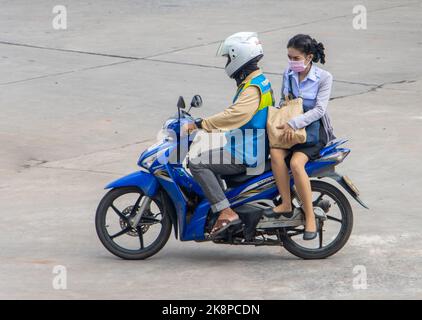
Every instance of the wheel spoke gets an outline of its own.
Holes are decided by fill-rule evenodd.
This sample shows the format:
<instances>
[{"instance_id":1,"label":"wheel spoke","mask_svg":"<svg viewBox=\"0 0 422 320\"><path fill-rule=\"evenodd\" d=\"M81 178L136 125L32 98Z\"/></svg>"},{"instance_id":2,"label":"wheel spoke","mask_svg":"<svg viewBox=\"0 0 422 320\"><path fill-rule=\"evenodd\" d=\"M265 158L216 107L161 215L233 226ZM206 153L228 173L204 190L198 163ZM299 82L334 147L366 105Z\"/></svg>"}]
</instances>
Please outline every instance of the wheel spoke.
<instances>
[{"instance_id":1,"label":"wheel spoke","mask_svg":"<svg viewBox=\"0 0 422 320\"><path fill-rule=\"evenodd\" d=\"M111 203L111 207L120 218L127 223L128 222L128 218L122 213L112 204Z\"/></svg>"},{"instance_id":2,"label":"wheel spoke","mask_svg":"<svg viewBox=\"0 0 422 320\"><path fill-rule=\"evenodd\" d=\"M135 204L132 209L130 215L132 217L134 217L138 209L139 205L140 202L143 196L142 193L136 201Z\"/></svg>"},{"instance_id":3,"label":"wheel spoke","mask_svg":"<svg viewBox=\"0 0 422 320\"><path fill-rule=\"evenodd\" d=\"M342 223L342 220L337 218L330 215L327 215L327 219L330 220L336 221L337 222Z\"/></svg>"},{"instance_id":4,"label":"wheel spoke","mask_svg":"<svg viewBox=\"0 0 422 320\"><path fill-rule=\"evenodd\" d=\"M123 229L115 234L110 236L111 239L113 239L122 235L126 233L131 230L131 227L125 227L127 228Z\"/></svg>"},{"instance_id":5,"label":"wheel spoke","mask_svg":"<svg viewBox=\"0 0 422 320\"><path fill-rule=\"evenodd\" d=\"M140 245L141 249L144 249L144 242L142 229L141 227L137 227L138 234L140 242Z\"/></svg>"}]
</instances>

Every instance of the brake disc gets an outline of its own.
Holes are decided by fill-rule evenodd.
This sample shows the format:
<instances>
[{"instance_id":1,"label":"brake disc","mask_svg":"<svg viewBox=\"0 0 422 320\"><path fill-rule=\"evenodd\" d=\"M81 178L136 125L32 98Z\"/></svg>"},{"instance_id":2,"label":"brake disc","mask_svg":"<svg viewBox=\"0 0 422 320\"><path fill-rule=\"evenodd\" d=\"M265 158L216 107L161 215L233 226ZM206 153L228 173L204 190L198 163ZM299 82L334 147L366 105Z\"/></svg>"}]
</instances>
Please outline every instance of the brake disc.
<instances>
[{"instance_id":1,"label":"brake disc","mask_svg":"<svg viewBox=\"0 0 422 320\"><path fill-rule=\"evenodd\" d=\"M126 216L129 220L131 218L130 214L132 210L133 206L129 206L122 211L122 214ZM119 219L121 230L126 229L128 226L127 222L121 218ZM131 230L127 232L127 235L134 237L137 237L138 235L137 231L133 229L131 229Z\"/></svg>"},{"instance_id":2,"label":"brake disc","mask_svg":"<svg viewBox=\"0 0 422 320\"><path fill-rule=\"evenodd\" d=\"M129 216L133 208L133 206L129 206L123 210L122 213L124 215L129 219L133 218L133 216ZM146 209L143 214L143 217L149 217L153 218L156 216L148 209ZM127 222L120 218L119 220L120 226L122 230L127 228L128 227ZM133 229L132 229L126 233L128 234L128 235L133 237L137 237L139 235L138 234L137 230ZM150 227L150 225L141 225L141 229L143 234L147 232Z\"/></svg>"}]
</instances>

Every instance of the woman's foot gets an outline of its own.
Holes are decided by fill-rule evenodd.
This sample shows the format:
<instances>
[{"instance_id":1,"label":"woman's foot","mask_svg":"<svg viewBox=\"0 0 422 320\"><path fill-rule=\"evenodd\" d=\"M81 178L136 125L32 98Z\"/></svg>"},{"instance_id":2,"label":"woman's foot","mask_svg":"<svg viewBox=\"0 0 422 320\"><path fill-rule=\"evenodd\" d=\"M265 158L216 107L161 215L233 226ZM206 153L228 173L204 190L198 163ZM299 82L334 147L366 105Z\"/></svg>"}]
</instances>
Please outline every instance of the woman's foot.
<instances>
[{"instance_id":1,"label":"woman's foot","mask_svg":"<svg viewBox=\"0 0 422 320\"><path fill-rule=\"evenodd\" d=\"M312 240L316 238L318 233L318 227L317 222L315 218L311 219L307 219L305 225L305 230L303 236L303 240Z\"/></svg>"},{"instance_id":2,"label":"woman's foot","mask_svg":"<svg viewBox=\"0 0 422 320\"><path fill-rule=\"evenodd\" d=\"M312 219L306 219L305 226L305 231L310 232L316 232L317 230L316 219L314 218Z\"/></svg>"},{"instance_id":3,"label":"woman's foot","mask_svg":"<svg viewBox=\"0 0 422 320\"><path fill-rule=\"evenodd\" d=\"M283 203L273 208L269 207L271 208L264 209L264 210L263 214L267 217L272 218L279 218L282 216L283 216L288 219L292 217L293 215L292 206L291 204L289 205Z\"/></svg>"},{"instance_id":4,"label":"woman's foot","mask_svg":"<svg viewBox=\"0 0 422 320\"><path fill-rule=\"evenodd\" d=\"M284 213L290 213L292 210L292 204L290 203L284 202L279 205L273 208L273 210L274 212L279 214Z\"/></svg>"}]
</instances>

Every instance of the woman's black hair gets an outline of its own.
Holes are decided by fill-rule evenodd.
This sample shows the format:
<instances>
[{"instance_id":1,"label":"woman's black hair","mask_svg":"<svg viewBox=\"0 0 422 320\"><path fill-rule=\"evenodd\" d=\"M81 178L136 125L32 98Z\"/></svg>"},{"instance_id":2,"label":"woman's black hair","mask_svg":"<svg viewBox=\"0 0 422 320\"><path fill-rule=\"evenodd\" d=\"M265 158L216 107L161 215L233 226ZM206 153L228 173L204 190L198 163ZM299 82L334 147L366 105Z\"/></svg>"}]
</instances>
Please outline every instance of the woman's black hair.
<instances>
[{"instance_id":1,"label":"woman's black hair","mask_svg":"<svg viewBox=\"0 0 422 320\"><path fill-rule=\"evenodd\" d=\"M307 55L309 54L313 54L312 62L321 62L323 65L325 62L325 55L324 50L325 50L324 46L321 42L317 42L313 37L312 39L309 35L301 34L297 34L288 41L287 48L294 48Z\"/></svg>"}]
</instances>

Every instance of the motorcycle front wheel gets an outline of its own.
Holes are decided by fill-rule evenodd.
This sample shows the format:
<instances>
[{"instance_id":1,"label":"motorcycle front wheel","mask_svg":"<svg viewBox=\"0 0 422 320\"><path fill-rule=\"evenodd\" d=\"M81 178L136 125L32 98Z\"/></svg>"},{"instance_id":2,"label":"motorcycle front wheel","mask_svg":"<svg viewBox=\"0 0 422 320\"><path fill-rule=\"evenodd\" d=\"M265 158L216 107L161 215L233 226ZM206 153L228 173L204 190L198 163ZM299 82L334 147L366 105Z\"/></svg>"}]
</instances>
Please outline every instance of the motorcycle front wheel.
<instances>
[{"instance_id":1,"label":"motorcycle front wheel","mask_svg":"<svg viewBox=\"0 0 422 320\"><path fill-rule=\"evenodd\" d=\"M104 247L113 254L123 259L134 260L141 260L152 256L162 249L168 240L171 233L172 222L168 214L164 209L162 201L163 197L158 193L152 200L150 204L145 210L137 227L132 227L129 221L134 217L139 209L139 203L144 195L140 189L135 187L125 187L110 190L103 198L98 207L96 213L95 222L97 234ZM137 206L136 210L132 209Z\"/></svg>"}]
</instances>

